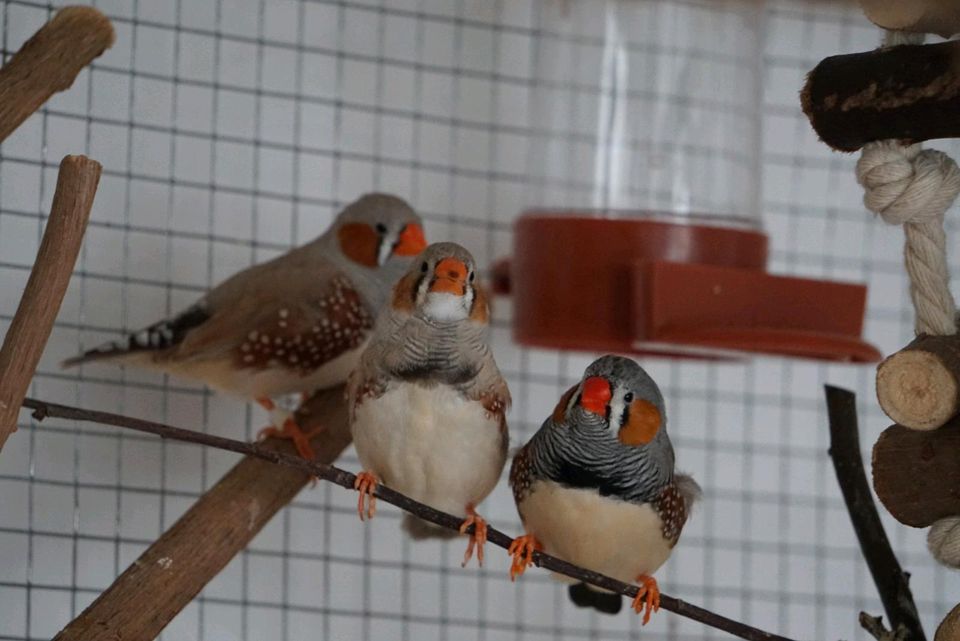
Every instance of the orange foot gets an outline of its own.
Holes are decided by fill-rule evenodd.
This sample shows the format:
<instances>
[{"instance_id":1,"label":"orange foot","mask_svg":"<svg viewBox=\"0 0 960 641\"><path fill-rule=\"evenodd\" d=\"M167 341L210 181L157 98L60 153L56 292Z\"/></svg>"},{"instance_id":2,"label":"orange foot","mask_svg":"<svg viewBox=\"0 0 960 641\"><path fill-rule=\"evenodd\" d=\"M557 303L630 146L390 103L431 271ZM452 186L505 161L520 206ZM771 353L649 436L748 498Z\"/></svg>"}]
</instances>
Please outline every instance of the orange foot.
<instances>
[{"instance_id":1,"label":"orange foot","mask_svg":"<svg viewBox=\"0 0 960 641\"><path fill-rule=\"evenodd\" d=\"M511 581L513 581L525 572L526 568L533 564L533 552L542 550L542 546L533 535L527 534L514 539L507 552L512 556L512 562L510 572Z\"/></svg>"},{"instance_id":2,"label":"orange foot","mask_svg":"<svg viewBox=\"0 0 960 641\"><path fill-rule=\"evenodd\" d=\"M660 605L660 592L656 581L652 576L642 575L636 579L640 584L637 595L632 602L632 606L637 614L644 613L642 622L645 626L649 621L653 611L659 611Z\"/></svg>"},{"instance_id":3,"label":"orange foot","mask_svg":"<svg viewBox=\"0 0 960 641\"><path fill-rule=\"evenodd\" d=\"M461 534L466 534L470 526L474 525L474 530L470 538L461 567L465 567L476 551L479 566L483 567L484 549L484 545L487 539L487 524L485 520L479 516L472 505L467 505L467 517L463 522L459 530Z\"/></svg>"},{"instance_id":4,"label":"orange foot","mask_svg":"<svg viewBox=\"0 0 960 641\"><path fill-rule=\"evenodd\" d=\"M258 441L268 437L273 437L292 440L300 456L311 461L315 459L315 454L309 442L314 437L324 430L323 426L317 427L308 432L303 432L293 419L289 417L283 420L281 428L269 426L260 430L257 435ZM276 407L271 399L261 398L256 401L269 412L276 412Z\"/></svg>"},{"instance_id":5,"label":"orange foot","mask_svg":"<svg viewBox=\"0 0 960 641\"><path fill-rule=\"evenodd\" d=\"M365 520L365 512L366 510L366 518L372 519L376 510L375 506L376 498L374 494L379 482L374 474L364 471L357 474L354 484L354 488L359 491L358 508L358 513L361 521ZM365 508L365 503L368 496L369 500Z\"/></svg>"}]
</instances>

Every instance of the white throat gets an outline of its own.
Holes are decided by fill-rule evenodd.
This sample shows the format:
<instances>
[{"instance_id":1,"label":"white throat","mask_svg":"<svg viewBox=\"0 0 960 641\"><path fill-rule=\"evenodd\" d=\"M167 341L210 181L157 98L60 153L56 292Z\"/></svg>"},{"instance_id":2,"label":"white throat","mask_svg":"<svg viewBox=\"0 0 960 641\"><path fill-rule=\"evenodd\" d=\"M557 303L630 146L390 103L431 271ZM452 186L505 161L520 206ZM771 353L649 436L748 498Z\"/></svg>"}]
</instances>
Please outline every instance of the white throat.
<instances>
[{"instance_id":1,"label":"white throat","mask_svg":"<svg viewBox=\"0 0 960 641\"><path fill-rule=\"evenodd\" d=\"M437 321L446 322L465 320L469 315L469 311L466 306L467 300L467 296L458 296L453 294L441 292L428 292L425 299L423 307L423 313L428 317Z\"/></svg>"}]
</instances>

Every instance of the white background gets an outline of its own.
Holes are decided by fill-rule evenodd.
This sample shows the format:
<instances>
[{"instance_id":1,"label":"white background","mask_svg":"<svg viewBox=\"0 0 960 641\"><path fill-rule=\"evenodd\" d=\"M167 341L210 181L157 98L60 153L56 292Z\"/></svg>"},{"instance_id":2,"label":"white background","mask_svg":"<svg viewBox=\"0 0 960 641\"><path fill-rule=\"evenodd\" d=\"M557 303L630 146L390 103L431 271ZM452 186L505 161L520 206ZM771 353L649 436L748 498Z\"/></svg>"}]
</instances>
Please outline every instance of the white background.
<instances>
[{"instance_id":1,"label":"white background","mask_svg":"<svg viewBox=\"0 0 960 641\"><path fill-rule=\"evenodd\" d=\"M30 394L53 401L131 414L234 437L250 437L266 420L260 411L180 381L101 366L61 372L60 358L178 310L225 276L317 235L340 205L373 188L404 195L425 215L428 237L467 244L483 266L510 252L511 220L531 202L536 175L528 158L539 116L533 113L530 76L540 37L536 19L547 0L401 0L338 3L331 0L113 0L95 3L114 20L118 42L66 92L55 97L0 147L0 333L9 323L32 264L63 154L85 152L103 163L104 172L81 258ZM839 495L829 461L822 385L829 382L858 392L865 454L888 421L875 406L872 368L762 358L745 364L643 362L664 388L679 465L699 479L706 497L659 577L664 592L797 639L866 638L855 622L858 610L881 611ZM536 569L511 585L506 554L490 548L486 569L459 569L462 544L410 544L399 535L397 511L385 507L368 526L356 520L354 494L321 484L283 511L169 627L164 639L250 639L621 639L640 635L636 616L603 617L570 606L563 588ZM0 639L50 639L235 462L235 456L53 419L35 426L23 412L21 427L0 454ZM852 170L855 157L832 153L816 140L799 108L798 93L805 73L825 55L873 48L880 36L855 9L842 3L777 0L762 15L760 184L762 221L771 238L771 268L774 272L865 282L870 286L866 336L887 353L909 341L913 322L901 262L902 233L864 212ZM510 343L510 302L497 299L493 342L515 398L510 424L515 445L526 440L590 356L522 349ZM925 550L923 533L885 519L931 636L935 625L960 596L959 577L937 567ZM0 35L6 58L49 17L52 8L42 1L1 0ZM722 635L662 611L642 633L649 638L698 639ZM518 532L514 508L504 483L483 507L497 527ZM710 41L711 21L698 21L694 34ZM350 454L341 464L358 469ZM700 3L675 0L680 9Z\"/></svg>"}]
</instances>

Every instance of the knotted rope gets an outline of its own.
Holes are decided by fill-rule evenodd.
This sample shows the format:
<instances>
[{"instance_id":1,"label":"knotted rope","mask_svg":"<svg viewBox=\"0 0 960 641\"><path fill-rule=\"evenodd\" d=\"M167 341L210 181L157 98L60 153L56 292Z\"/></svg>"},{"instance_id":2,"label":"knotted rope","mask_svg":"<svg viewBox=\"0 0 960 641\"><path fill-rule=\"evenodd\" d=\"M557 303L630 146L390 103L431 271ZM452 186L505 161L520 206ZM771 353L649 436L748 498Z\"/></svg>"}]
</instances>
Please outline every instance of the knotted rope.
<instances>
[{"instance_id":1,"label":"knotted rope","mask_svg":"<svg viewBox=\"0 0 960 641\"><path fill-rule=\"evenodd\" d=\"M904 145L895 139L865 144L856 167L857 180L865 188L864 205L889 224L903 224L906 239L904 253L906 269L910 280L910 292L915 311L915 330L919 333L946 335L957 333L956 306L949 288L949 273L946 255L946 238L943 223L945 214L960 192L960 170L954 160L941 151L922 149L920 144ZM951 567L960 568L960 517L951 517L935 522L928 534L928 548L938 561ZM886 32L884 46L923 43L923 35L896 32Z\"/></svg>"}]
</instances>

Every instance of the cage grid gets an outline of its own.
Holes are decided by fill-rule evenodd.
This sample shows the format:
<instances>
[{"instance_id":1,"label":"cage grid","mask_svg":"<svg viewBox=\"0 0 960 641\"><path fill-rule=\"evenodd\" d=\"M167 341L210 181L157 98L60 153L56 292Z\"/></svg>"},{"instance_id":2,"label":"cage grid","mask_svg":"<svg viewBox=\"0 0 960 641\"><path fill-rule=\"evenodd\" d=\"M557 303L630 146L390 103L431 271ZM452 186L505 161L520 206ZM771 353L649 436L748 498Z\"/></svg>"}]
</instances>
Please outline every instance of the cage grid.
<instances>
[{"instance_id":1,"label":"cage grid","mask_svg":"<svg viewBox=\"0 0 960 641\"><path fill-rule=\"evenodd\" d=\"M165 376L98 366L63 372L57 362L76 351L175 311L230 274L316 236L340 206L372 188L408 198L425 218L428 238L460 241L485 265L511 252L511 221L523 208L549 197L587 204L593 185L573 161L551 176L530 161L536 140L554 136L568 152L594 134L552 131L537 123L531 107L534 62L550 39L575 38L587 48L598 44L588 35L544 32L537 17L554 0L356 0L112 0L94 2L116 25L117 44L0 146L0 332L8 326L39 242L61 156L85 152L105 166L80 261L30 394L37 397L159 420L237 438L251 438L266 418L241 402ZM746 363L642 362L664 389L679 466L696 477L706 492L673 557L658 575L666 592L751 624L797 638L857 638L856 612L881 609L829 466L822 385L828 381L857 391L863 443L872 443L888 422L874 402L871 368L759 358ZM368 525L356 521L352 494L322 483L301 493L168 627L161 639L540 639L713 638L725 635L662 611L642 632L635 616L605 617L571 607L563 587L535 569L511 584L506 555L492 549L485 568L459 568L460 544L412 543L400 535L397 510L385 509ZM92 600L236 461L235 456L85 424L48 420L35 425L26 413L0 459L0 640L49 639ZM888 353L911 336L912 315L901 263L901 233L870 219L861 206L851 157L830 153L809 129L796 96L803 74L825 55L874 47L880 35L851 4L772 0L763 9L761 204L775 272L867 282L870 294L866 336ZM510 300L497 298L492 333L495 353L512 389L511 443L523 443L591 359L589 355L519 348L510 341ZM923 534L884 520L911 581L924 622L931 630L960 594L958 576L935 566L924 547ZM0 0L0 45L6 60L62 3ZM484 504L492 524L511 533L520 527L504 482ZM669 11L723 11L727 2L653 0ZM690 55L668 41L644 42L651 55ZM340 463L359 469L350 450ZM690 95L653 98L695 101Z\"/></svg>"}]
</instances>

